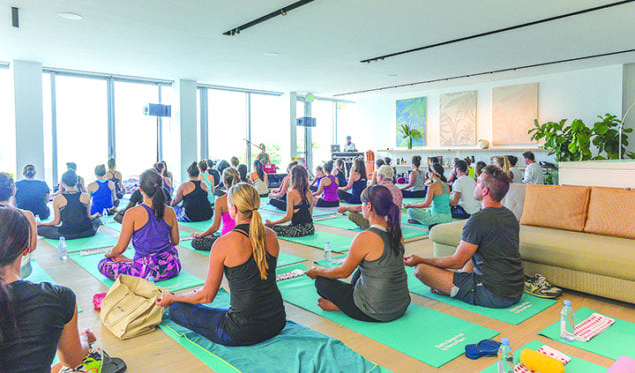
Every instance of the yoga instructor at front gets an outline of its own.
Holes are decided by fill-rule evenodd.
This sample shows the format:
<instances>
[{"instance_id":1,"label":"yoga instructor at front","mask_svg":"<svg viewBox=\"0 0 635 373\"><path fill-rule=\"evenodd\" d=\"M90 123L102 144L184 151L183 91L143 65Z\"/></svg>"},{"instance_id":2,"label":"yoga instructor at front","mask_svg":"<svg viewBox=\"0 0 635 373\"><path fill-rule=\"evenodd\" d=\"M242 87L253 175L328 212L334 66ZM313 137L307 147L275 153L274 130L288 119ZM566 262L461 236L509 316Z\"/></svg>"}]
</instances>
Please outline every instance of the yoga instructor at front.
<instances>
[{"instance_id":1,"label":"yoga instructor at front","mask_svg":"<svg viewBox=\"0 0 635 373\"><path fill-rule=\"evenodd\" d=\"M424 258L414 255L405 257L404 261L407 266L416 266L415 273L416 277L431 288L433 292L450 296L470 304L493 308L506 308L518 303L523 293L524 275L519 250L519 224L513 213L505 207L500 202L509 189L510 180L508 175L498 167L490 165L484 168L478 179L474 192L474 197L481 202L482 209L471 216L464 226L461 240L454 255L448 257ZM456 273L450 269L462 269Z\"/></svg>"}]
</instances>

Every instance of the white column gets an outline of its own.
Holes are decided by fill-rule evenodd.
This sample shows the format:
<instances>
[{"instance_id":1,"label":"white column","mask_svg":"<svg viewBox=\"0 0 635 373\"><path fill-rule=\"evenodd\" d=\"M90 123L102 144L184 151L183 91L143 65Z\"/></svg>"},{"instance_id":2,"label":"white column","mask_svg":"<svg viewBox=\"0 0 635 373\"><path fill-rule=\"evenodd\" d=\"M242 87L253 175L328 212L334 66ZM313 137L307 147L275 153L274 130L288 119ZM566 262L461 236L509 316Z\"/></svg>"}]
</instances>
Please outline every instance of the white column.
<instances>
[{"instance_id":1,"label":"white column","mask_svg":"<svg viewBox=\"0 0 635 373\"><path fill-rule=\"evenodd\" d=\"M197 161L197 124L196 81L180 79L175 82L175 92L178 98L174 117L180 129L180 159L180 169L181 181L184 182L188 180L186 169L192 162Z\"/></svg>"},{"instance_id":2,"label":"white column","mask_svg":"<svg viewBox=\"0 0 635 373\"><path fill-rule=\"evenodd\" d=\"M21 171L26 164L33 164L37 169L39 178L44 179L45 175L43 116L42 75L42 64L38 62L22 61L11 61L12 86L14 101L16 137L16 173L21 176Z\"/></svg>"},{"instance_id":3,"label":"white column","mask_svg":"<svg viewBox=\"0 0 635 373\"><path fill-rule=\"evenodd\" d=\"M296 124L297 114L296 112L297 108L297 92L290 92L289 98L290 107L289 105L290 121L290 155L291 159L297 157L297 132L296 134L297 128Z\"/></svg>"},{"instance_id":4,"label":"white column","mask_svg":"<svg viewBox=\"0 0 635 373\"><path fill-rule=\"evenodd\" d=\"M622 90L623 94L622 99L622 111L621 115L624 116L627 110L631 109L624 121L623 126L625 128L630 128L635 129L635 107L630 108L635 102L635 63L633 63L624 65L623 70L623 79ZM635 152L635 131L629 134L629 146L627 147L627 151Z\"/></svg>"}]
</instances>

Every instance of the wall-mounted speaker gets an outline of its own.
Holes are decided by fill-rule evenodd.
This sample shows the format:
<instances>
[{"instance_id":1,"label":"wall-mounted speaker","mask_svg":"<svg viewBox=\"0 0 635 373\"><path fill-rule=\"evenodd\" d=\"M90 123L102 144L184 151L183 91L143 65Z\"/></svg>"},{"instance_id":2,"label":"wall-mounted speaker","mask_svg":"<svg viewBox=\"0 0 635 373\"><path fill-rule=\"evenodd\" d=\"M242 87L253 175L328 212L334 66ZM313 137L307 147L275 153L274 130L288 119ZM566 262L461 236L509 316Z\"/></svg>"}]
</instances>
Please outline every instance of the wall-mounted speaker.
<instances>
[{"instance_id":1,"label":"wall-mounted speaker","mask_svg":"<svg viewBox=\"0 0 635 373\"><path fill-rule=\"evenodd\" d=\"M300 117L302 118L297 118L297 126L310 127L316 127L316 118L308 117Z\"/></svg>"},{"instance_id":2,"label":"wall-mounted speaker","mask_svg":"<svg viewBox=\"0 0 635 373\"><path fill-rule=\"evenodd\" d=\"M19 28L19 8L15 7L13 7L11 8L12 12L12 26L15 28Z\"/></svg>"},{"instance_id":3,"label":"wall-mounted speaker","mask_svg":"<svg viewBox=\"0 0 635 373\"><path fill-rule=\"evenodd\" d=\"M148 116L163 117L171 117L171 105L155 104L150 103L145 105L143 109L143 114Z\"/></svg>"}]
</instances>

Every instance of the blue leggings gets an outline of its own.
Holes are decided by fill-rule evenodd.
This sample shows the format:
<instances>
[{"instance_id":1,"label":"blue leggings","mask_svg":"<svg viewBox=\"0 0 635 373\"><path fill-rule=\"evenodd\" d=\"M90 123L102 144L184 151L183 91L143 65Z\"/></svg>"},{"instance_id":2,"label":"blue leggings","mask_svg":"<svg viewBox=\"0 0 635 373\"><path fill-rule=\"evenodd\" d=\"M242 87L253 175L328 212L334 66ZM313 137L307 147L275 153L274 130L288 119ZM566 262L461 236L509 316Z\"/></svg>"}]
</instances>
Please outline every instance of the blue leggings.
<instances>
[{"instance_id":1,"label":"blue leggings","mask_svg":"<svg viewBox=\"0 0 635 373\"><path fill-rule=\"evenodd\" d=\"M170 318L176 323L199 334L215 343L227 346L238 346L244 344L235 343L230 336L226 328L226 320L225 315L228 309L223 309L213 308L202 305L196 305L187 303L175 302L170 306L169 311Z\"/></svg>"}]
</instances>

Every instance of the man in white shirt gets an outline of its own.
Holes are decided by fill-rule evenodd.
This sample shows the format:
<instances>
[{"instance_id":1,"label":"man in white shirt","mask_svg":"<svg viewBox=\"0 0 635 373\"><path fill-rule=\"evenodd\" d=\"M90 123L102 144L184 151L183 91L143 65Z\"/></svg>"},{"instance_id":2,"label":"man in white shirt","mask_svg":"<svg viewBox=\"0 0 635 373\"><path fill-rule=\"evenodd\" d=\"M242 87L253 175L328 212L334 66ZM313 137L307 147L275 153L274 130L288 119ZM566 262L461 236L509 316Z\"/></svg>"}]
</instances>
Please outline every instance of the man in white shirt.
<instances>
[{"instance_id":1,"label":"man in white shirt","mask_svg":"<svg viewBox=\"0 0 635 373\"><path fill-rule=\"evenodd\" d=\"M346 136L346 143L344 146L344 152L357 152L357 150L355 144L351 142L351 136Z\"/></svg>"},{"instance_id":2,"label":"man in white shirt","mask_svg":"<svg viewBox=\"0 0 635 373\"><path fill-rule=\"evenodd\" d=\"M528 184L533 184L544 185L544 175L541 166L537 163L536 163L534 154L530 151L523 152L524 161L527 166L523 179L523 183Z\"/></svg>"},{"instance_id":3,"label":"man in white shirt","mask_svg":"<svg viewBox=\"0 0 635 373\"><path fill-rule=\"evenodd\" d=\"M452 217L460 219L466 219L480 210L480 202L474 198L475 180L468 176L468 164L463 160L456 160L454 163L454 170L457 176L457 177L452 186L453 192L449 202L451 207Z\"/></svg>"}]
</instances>

